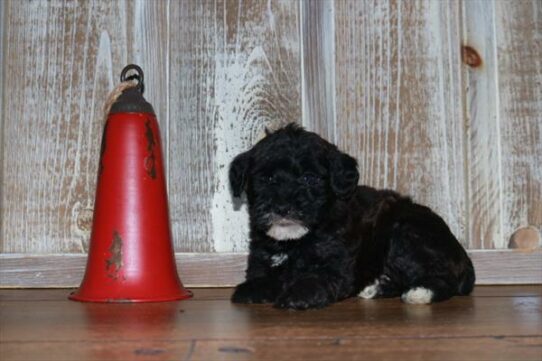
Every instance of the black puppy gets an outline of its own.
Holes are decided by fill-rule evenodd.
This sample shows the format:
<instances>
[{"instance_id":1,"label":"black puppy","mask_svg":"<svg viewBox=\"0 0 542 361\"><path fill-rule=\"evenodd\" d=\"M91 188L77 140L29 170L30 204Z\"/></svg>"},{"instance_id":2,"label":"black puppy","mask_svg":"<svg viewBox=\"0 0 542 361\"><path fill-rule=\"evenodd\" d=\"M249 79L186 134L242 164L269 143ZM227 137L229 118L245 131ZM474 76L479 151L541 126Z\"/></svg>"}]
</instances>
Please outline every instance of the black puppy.
<instances>
[{"instance_id":1,"label":"black puppy","mask_svg":"<svg viewBox=\"0 0 542 361\"><path fill-rule=\"evenodd\" d=\"M406 303L427 303L444 300L456 295L466 295L472 291L475 277L471 261L444 221L430 209L392 191L375 189L357 185L359 176L356 160L315 134L294 125L289 125L265 137L250 150L237 156L231 164L229 176L233 194L238 198L244 190L247 196L250 219L250 249L245 282L237 286L231 301L238 303L274 303L276 307L302 309L323 307L333 302L355 295L365 298L400 296Z\"/></svg>"}]
</instances>

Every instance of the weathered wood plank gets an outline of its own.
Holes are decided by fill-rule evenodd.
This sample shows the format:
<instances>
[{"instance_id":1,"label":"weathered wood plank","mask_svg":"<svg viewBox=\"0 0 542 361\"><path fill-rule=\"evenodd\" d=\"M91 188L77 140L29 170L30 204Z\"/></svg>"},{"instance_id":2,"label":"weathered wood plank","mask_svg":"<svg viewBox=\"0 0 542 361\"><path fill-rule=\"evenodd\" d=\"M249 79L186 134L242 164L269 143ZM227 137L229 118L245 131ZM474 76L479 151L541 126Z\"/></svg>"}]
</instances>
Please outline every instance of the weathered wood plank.
<instances>
[{"instance_id":1,"label":"weathered wood plank","mask_svg":"<svg viewBox=\"0 0 542 361\"><path fill-rule=\"evenodd\" d=\"M169 1L128 0L126 4L127 40L127 63L134 63L140 66L144 71L145 85L144 97L152 104L160 125L164 160L167 172L169 168L169 152L169 139L168 135L169 123L169 62L170 58L169 49ZM115 73L115 84L119 81ZM117 64L121 68L127 64Z\"/></svg>"},{"instance_id":2,"label":"weathered wood plank","mask_svg":"<svg viewBox=\"0 0 542 361\"><path fill-rule=\"evenodd\" d=\"M89 221L92 211L98 152L101 135L102 102L115 82L113 78L120 70L112 65L126 62L125 10L122 2L6 1L8 16L5 21L4 72L3 87L10 90L10 97L4 97L4 119L3 200L2 214L3 232L0 241L0 249L4 252L82 252L87 248Z\"/></svg>"},{"instance_id":3,"label":"weathered wood plank","mask_svg":"<svg viewBox=\"0 0 542 361\"><path fill-rule=\"evenodd\" d=\"M168 135L172 141L167 157L171 160L168 167L169 179L169 196L171 225L176 250L193 251L213 251L212 230L212 222L209 212L214 187L211 174L214 169L212 160L213 142L212 126L213 108L206 97L213 94L213 75L212 56L215 52L212 35L207 36L205 29L213 29L216 15L213 4L205 2L179 1L170 4L170 84L169 89L171 99L169 105L171 117Z\"/></svg>"},{"instance_id":4,"label":"weathered wood plank","mask_svg":"<svg viewBox=\"0 0 542 361\"><path fill-rule=\"evenodd\" d=\"M7 33L7 30L5 26L6 8L6 2L1 0L0 5L0 49L2 49L2 54L0 54L0 216L1 218L4 198L3 193L4 189L3 185L4 173L3 165L4 143L4 136L5 110L3 105L4 91L4 58L3 54L4 50L4 39ZM0 237L4 234L3 229L4 223L0 218ZM2 252L3 246L2 240L0 240L0 252Z\"/></svg>"},{"instance_id":5,"label":"weathered wood plank","mask_svg":"<svg viewBox=\"0 0 542 361\"><path fill-rule=\"evenodd\" d=\"M86 262L86 256L78 254L46 255L0 254L0 288L23 287L78 287L84 274ZM477 279L476 285L493 284L529 284L542 283L542 249L531 251L492 250L484 251L469 251L475 267ZM246 253L176 253L177 267L183 283L189 287L199 287L214 286L223 287L236 285L244 279L244 272L246 268Z\"/></svg>"},{"instance_id":6,"label":"weathered wood plank","mask_svg":"<svg viewBox=\"0 0 542 361\"><path fill-rule=\"evenodd\" d=\"M302 123L309 130L314 130L321 136L331 142L335 143L335 127L336 123L335 116L335 40L334 17L334 4L332 0L301 0L300 5L301 17L302 54L301 58L302 74L302 98L303 108Z\"/></svg>"},{"instance_id":7,"label":"weathered wood plank","mask_svg":"<svg viewBox=\"0 0 542 361\"><path fill-rule=\"evenodd\" d=\"M60 288L38 289L0 289L0 302L27 302L63 300L71 291L71 289ZM182 301L189 302L207 300L229 300L233 291L232 287L214 287L212 288L194 288L190 290L193 292L193 297ZM520 286L498 286L495 291L490 291L489 295L494 296L499 296L504 294L506 298L512 296L519 297L538 295L542 292L542 288L538 287L540 292L536 293L533 286L528 286L522 285ZM495 288L495 286L479 286L482 288ZM509 289L517 289L515 292Z\"/></svg>"},{"instance_id":8,"label":"weathered wood plank","mask_svg":"<svg viewBox=\"0 0 542 361\"><path fill-rule=\"evenodd\" d=\"M534 284L532 285L507 285L505 286L501 285L497 286L493 285L477 286L475 287L471 296L474 297L517 297L515 298L524 297L542 297L542 284Z\"/></svg>"},{"instance_id":9,"label":"weathered wood plank","mask_svg":"<svg viewBox=\"0 0 542 361\"><path fill-rule=\"evenodd\" d=\"M177 251L241 251L247 248L247 216L244 208L233 209L227 178L228 165L234 156L250 147L262 134L265 127L299 120L301 112L300 97L298 5L295 1L189 1L171 2L170 7L170 115L170 196L172 227Z\"/></svg>"},{"instance_id":10,"label":"weathered wood plank","mask_svg":"<svg viewBox=\"0 0 542 361\"><path fill-rule=\"evenodd\" d=\"M542 232L542 53L542 2L535 0L504 3L497 0L495 10L497 22L497 35L499 103L502 164L503 212L504 217L503 232L504 239L494 246L505 248L509 238L517 228L532 225Z\"/></svg>"},{"instance_id":11,"label":"weathered wood plank","mask_svg":"<svg viewBox=\"0 0 542 361\"><path fill-rule=\"evenodd\" d=\"M404 339L370 339L342 337L331 339L318 338L282 340L272 339L209 340L179 341L149 340L145 338L138 340L120 342L108 340L89 342L8 342L2 344L2 354L5 359L13 361L43 360L70 361L74 359L95 360L125 360L129 359L146 360L189 360L193 361L224 360L277 360L277 355L283 360L300 360L305 359L316 360L359 360L362 354L364 359L375 360L424 360L428 359L456 361L503 360L540 360L542 337L488 337L475 338L459 337L424 339L416 338Z\"/></svg>"},{"instance_id":12,"label":"weathered wood plank","mask_svg":"<svg viewBox=\"0 0 542 361\"><path fill-rule=\"evenodd\" d=\"M37 255L0 254L0 287L36 287L40 285L47 287L78 287L83 277L86 265L86 256L77 254ZM211 286L231 286L235 285L243 280L246 266L246 253L177 253L176 257L178 270L183 284L189 287L196 286L200 287Z\"/></svg>"},{"instance_id":13,"label":"weathered wood plank","mask_svg":"<svg viewBox=\"0 0 542 361\"><path fill-rule=\"evenodd\" d=\"M459 60L459 6L457 2L425 1L364 1L352 0L335 2L336 83L336 117L337 141L341 148L358 158L361 174L360 182L380 188L391 188L412 195L415 200L433 207L449 224L455 235L465 244L465 199L462 98L460 85L461 70Z\"/></svg>"},{"instance_id":14,"label":"weathered wood plank","mask_svg":"<svg viewBox=\"0 0 542 361\"><path fill-rule=\"evenodd\" d=\"M542 41L540 7L540 2L532 1L506 2L492 1L464 1L462 7L464 22L463 36L466 104L468 187L468 237L471 241L469 248L506 248L510 237L517 228L532 225L540 230L542 226L542 170L539 165L542 161L542 80L542 48L538 45Z\"/></svg>"},{"instance_id":15,"label":"weathered wood plank","mask_svg":"<svg viewBox=\"0 0 542 361\"><path fill-rule=\"evenodd\" d=\"M464 74L466 147L467 176L468 180L467 191L468 203L467 236L469 240L469 248L474 249L494 248L494 240L502 248L503 236L503 202L502 173L499 106L498 72L495 24L495 1L474 0L476 1L462 1L463 29L462 60L464 64Z\"/></svg>"},{"instance_id":16,"label":"weathered wood plank","mask_svg":"<svg viewBox=\"0 0 542 361\"><path fill-rule=\"evenodd\" d=\"M533 251L522 251L490 250L486 251L482 250L476 250L468 251L475 267L477 284L517 284L521 283L536 284L542 283L542 250L538 249Z\"/></svg>"}]
</instances>

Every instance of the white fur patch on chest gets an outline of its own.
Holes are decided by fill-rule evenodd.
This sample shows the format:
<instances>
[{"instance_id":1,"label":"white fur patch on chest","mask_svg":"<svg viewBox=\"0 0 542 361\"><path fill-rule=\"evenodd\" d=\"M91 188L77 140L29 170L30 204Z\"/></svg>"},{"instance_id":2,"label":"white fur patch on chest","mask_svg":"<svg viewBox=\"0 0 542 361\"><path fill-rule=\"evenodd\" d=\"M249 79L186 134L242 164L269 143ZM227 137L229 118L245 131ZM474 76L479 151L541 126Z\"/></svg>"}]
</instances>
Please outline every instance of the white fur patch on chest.
<instances>
[{"instance_id":1,"label":"white fur patch on chest","mask_svg":"<svg viewBox=\"0 0 542 361\"><path fill-rule=\"evenodd\" d=\"M276 254L271 257L271 262L272 260L271 267L277 267L284 263L288 258L288 255L284 253L279 253L281 254Z\"/></svg>"},{"instance_id":2,"label":"white fur patch on chest","mask_svg":"<svg viewBox=\"0 0 542 361\"><path fill-rule=\"evenodd\" d=\"M279 223L273 224L269 229L266 234L270 237L279 241L295 240L302 237L308 233L308 228L301 224L292 222L283 224Z\"/></svg>"}]
</instances>

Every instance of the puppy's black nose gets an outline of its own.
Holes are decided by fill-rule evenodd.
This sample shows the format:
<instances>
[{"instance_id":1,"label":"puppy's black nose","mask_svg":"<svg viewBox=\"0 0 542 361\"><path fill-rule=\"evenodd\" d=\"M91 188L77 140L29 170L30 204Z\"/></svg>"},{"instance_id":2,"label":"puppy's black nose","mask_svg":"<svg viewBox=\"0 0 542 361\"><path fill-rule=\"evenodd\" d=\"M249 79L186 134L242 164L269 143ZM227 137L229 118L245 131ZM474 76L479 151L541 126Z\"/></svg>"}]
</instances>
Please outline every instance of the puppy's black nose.
<instances>
[{"instance_id":1,"label":"puppy's black nose","mask_svg":"<svg viewBox=\"0 0 542 361\"><path fill-rule=\"evenodd\" d=\"M277 204L275 207L275 211L277 215L283 216L287 216L291 213L291 209L289 205L287 204Z\"/></svg>"}]
</instances>

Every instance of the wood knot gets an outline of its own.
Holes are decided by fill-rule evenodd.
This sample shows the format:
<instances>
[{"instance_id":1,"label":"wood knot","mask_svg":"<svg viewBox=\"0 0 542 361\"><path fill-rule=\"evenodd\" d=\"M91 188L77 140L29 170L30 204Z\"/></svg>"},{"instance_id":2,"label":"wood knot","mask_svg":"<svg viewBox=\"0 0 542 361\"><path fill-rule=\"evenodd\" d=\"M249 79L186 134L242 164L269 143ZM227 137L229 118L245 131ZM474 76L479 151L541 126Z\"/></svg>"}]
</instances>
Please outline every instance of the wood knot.
<instances>
[{"instance_id":1,"label":"wood knot","mask_svg":"<svg viewBox=\"0 0 542 361\"><path fill-rule=\"evenodd\" d=\"M77 216L77 226L81 231L88 232L91 230L93 217L93 210L91 209L86 208L81 210L80 210Z\"/></svg>"},{"instance_id":2,"label":"wood knot","mask_svg":"<svg viewBox=\"0 0 542 361\"><path fill-rule=\"evenodd\" d=\"M461 53L463 62L468 65L475 68L481 66L482 64L482 59L480 55L478 53L473 47L467 45L463 45Z\"/></svg>"},{"instance_id":3,"label":"wood knot","mask_svg":"<svg viewBox=\"0 0 542 361\"><path fill-rule=\"evenodd\" d=\"M535 249L539 247L541 243L541 238L539 230L536 227L530 226L526 227L522 227L516 230L511 237L509 243L508 248L513 249L531 250Z\"/></svg>"}]
</instances>

